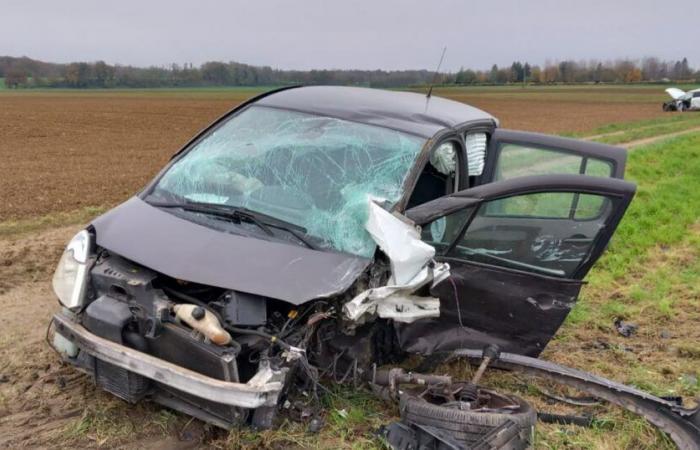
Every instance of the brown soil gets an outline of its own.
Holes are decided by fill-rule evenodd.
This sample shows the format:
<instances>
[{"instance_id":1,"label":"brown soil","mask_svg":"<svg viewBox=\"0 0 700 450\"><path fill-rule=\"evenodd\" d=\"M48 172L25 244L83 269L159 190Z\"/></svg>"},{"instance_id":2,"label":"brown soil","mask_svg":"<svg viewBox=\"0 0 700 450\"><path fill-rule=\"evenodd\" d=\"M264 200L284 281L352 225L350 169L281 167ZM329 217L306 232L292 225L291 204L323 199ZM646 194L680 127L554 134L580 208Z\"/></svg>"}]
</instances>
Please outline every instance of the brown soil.
<instances>
[{"instance_id":1,"label":"brown soil","mask_svg":"<svg viewBox=\"0 0 700 450\"><path fill-rule=\"evenodd\" d=\"M197 131L252 94L239 92L216 95L209 93L158 94L97 92L53 93L40 92L20 95L0 94L0 220L17 219L99 205L110 206L127 199L147 183L174 153ZM506 93L467 93L463 91L445 90L436 93L482 108L499 118L502 126L543 132L584 131L609 123L651 118L663 114L654 97L646 101L649 92L635 93L631 90L600 93L582 91L537 93L513 91Z\"/></svg>"},{"instance_id":2,"label":"brown soil","mask_svg":"<svg viewBox=\"0 0 700 450\"><path fill-rule=\"evenodd\" d=\"M229 100L149 97L108 95L55 96L47 95L0 96L0 200L0 222L9 218L28 217L58 211L69 211L92 205L114 204L126 199L142 187L161 168L171 155L196 132L237 103Z\"/></svg>"},{"instance_id":3,"label":"brown soil","mask_svg":"<svg viewBox=\"0 0 700 450\"><path fill-rule=\"evenodd\" d=\"M484 98L459 95L451 98L473 105L490 113L499 119L501 127L548 133L573 132L585 132L612 123L624 122L648 119L663 116L663 112L656 102L650 103L609 103L578 101L562 101L554 99L521 99L516 96L508 98Z\"/></svg>"},{"instance_id":4,"label":"brown soil","mask_svg":"<svg viewBox=\"0 0 700 450\"><path fill-rule=\"evenodd\" d=\"M158 407L147 403L126 407L125 403L99 390L92 385L87 376L62 363L58 357L45 342L46 331L50 318L59 308L49 282L57 258L66 242L81 227L73 226L55 229L19 239L0 240L0 279L5 285L0 295L3 324L0 331L0 448L136 448L181 449L199 447L207 437L201 423L182 416L165 416ZM161 417L171 417L166 423L158 423ZM1 264L10 258L14 261L11 265Z\"/></svg>"}]
</instances>

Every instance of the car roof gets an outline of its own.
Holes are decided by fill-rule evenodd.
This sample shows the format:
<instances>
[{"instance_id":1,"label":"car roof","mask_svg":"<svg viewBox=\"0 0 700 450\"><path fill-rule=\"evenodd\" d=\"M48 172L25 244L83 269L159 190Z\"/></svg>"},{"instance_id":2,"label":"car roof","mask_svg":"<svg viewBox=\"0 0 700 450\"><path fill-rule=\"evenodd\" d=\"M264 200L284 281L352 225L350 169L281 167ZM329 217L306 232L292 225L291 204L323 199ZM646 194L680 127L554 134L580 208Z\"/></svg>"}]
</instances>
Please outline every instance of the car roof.
<instances>
[{"instance_id":1,"label":"car roof","mask_svg":"<svg viewBox=\"0 0 700 450\"><path fill-rule=\"evenodd\" d=\"M480 120L491 120L497 123L495 118L486 112L462 103L434 96L427 98L425 94L355 87L331 86L308 86L281 90L270 94L258 100L255 104L327 116L394 129L426 137L431 137L441 130L454 127L463 123Z\"/></svg>"}]
</instances>

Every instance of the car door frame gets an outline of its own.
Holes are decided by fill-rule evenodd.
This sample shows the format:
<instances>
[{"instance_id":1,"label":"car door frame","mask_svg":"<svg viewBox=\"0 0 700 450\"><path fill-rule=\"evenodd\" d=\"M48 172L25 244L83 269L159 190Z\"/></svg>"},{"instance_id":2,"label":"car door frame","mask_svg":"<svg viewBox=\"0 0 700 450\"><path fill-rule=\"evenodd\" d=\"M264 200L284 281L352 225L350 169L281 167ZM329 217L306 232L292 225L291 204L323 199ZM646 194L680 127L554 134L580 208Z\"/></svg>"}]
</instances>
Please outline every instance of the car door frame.
<instances>
[{"instance_id":1,"label":"car door frame","mask_svg":"<svg viewBox=\"0 0 700 450\"><path fill-rule=\"evenodd\" d=\"M446 249L434 259L450 264L450 276L431 288L431 295L440 298L441 308L440 317L397 326L397 339L404 350L426 355L436 352L452 351L464 347L478 347L490 343L498 343L505 351L533 356L539 355L564 321L576 301L586 273L601 255L634 196L635 185L618 179L573 175L547 175L515 178L483 185L440 198L408 210L405 215L419 225L424 226L441 217L455 213L465 208L473 208L468 217ZM485 202L520 195L543 192L568 192L603 195L612 199L612 210L595 238L588 253L572 274L557 276L501 265L488 264L449 254L462 238Z\"/></svg>"},{"instance_id":2,"label":"car door frame","mask_svg":"<svg viewBox=\"0 0 700 450\"><path fill-rule=\"evenodd\" d=\"M419 177L429 162L431 154L446 142L455 142L458 150L458 159L457 163L459 172L458 181L459 191L469 188L470 178L468 171L468 157L465 144L465 134L471 132L485 132L489 139L497 128L497 123L492 119L479 119L462 123L451 128L445 128L426 141L412 168L409 172L402 186L403 196L394 206L392 210L400 212L405 211L407 205L414 192Z\"/></svg>"},{"instance_id":3,"label":"car door frame","mask_svg":"<svg viewBox=\"0 0 700 450\"><path fill-rule=\"evenodd\" d=\"M599 195L617 198L615 209L606 220L604 230L597 236L587 260L578 267L573 278L582 280L605 249L611 237L625 213L636 191L636 186L626 181L614 178L593 177L582 175L562 175L558 174L521 177L485 184L449 195L415 207L405 212L406 216L418 226L423 226L443 216L448 215L468 207L475 207L460 231L445 252L447 254L452 250L474 219L479 205L485 202L518 195L551 192L568 192Z\"/></svg>"},{"instance_id":4,"label":"car door frame","mask_svg":"<svg viewBox=\"0 0 700 450\"><path fill-rule=\"evenodd\" d=\"M585 174L586 166L588 158L603 160L610 163L613 167L611 177L623 180L627 156L627 151L623 148L595 142L537 133L497 128L490 136L483 174L477 179L477 185L487 184L494 181L498 161L504 144L513 144L525 147L541 149L567 154L582 156L582 163L579 169L579 174Z\"/></svg>"}]
</instances>

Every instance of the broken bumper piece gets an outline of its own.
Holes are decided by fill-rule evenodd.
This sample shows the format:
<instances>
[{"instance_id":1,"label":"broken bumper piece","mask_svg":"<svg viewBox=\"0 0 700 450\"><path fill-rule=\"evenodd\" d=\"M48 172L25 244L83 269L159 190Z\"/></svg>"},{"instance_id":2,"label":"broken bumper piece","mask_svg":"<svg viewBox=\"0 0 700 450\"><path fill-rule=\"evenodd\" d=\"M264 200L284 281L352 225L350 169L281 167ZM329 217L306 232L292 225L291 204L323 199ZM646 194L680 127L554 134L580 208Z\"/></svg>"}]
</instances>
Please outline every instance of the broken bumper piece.
<instances>
[{"instance_id":1,"label":"broken bumper piece","mask_svg":"<svg viewBox=\"0 0 700 450\"><path fill-rule=\"evenodd\" d=\"M518 372L538 377L569 386L619 406L642 417L669 435L680 450L693 450L700 449L700 406L685 408L672 401L666 400L636 389L593 374L540 359L509 353L500 353L498 360L492 363L494 367ZM480 360L483 354L481 350L463 349L452 353L450 359L464 358L474 361Z\"/></svg>"},{"instance_id":2,"label":"broken bumper piece","mask_svg":"<svg viewBox=\"0 0 700 450\"><path fill-rule=\"evenodd\" d=\"M64 314L60 313L54 316L53 321L57 333L72 342L81 350L98 359L196 397L221 404L244 408L270 407L276 405L286 377L286 369L274 370L269 367L263 367L246 383L228 382L209 377L120 344L109 341L94 334Z\"/></svg>"}]
</instances>

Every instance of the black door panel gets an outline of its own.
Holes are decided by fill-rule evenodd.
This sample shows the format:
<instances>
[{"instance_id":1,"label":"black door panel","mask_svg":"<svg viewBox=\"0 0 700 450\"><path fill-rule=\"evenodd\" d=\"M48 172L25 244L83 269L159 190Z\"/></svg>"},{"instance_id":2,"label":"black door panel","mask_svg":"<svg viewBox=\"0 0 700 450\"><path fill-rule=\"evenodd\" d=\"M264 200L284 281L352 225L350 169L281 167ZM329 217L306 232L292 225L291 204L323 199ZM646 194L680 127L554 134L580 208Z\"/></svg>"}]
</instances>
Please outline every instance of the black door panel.
<instances>
[{"instance_id":1,"label":"black door panel","mask_svg":"<svg viewBox=\"0 0 700 450\"><path fill-rule=\"evenodd\" d=\"M480 348L489 343L498 343L503 351L537 357L565 319L576 300L582 285L582 281L551 278L517 271L506 271L484 265L460 262L450 259L445 259L453 267L451 278L434 287L431 294L441 299L440 317L397 327L402 348L412 352L428 354L438 351L449 351L461 348Z\"/></svg>"},{"instance_id":2,"label":"black door panel","mask_svg":"<svg viewBox=\"0 0 700 450\"><path fill-rule=\"evenodd\" d=\"M634 195L635 185L612 178L596 178L579 175L549 175L533 177L524 177L487 184L430 202L405 213L423 227L422 239L435 247L438 260L449 262L451 276L430 291L441 303L441 317L396 327L402 344L406 350L422 353L451 350L462 347L479 347L486 343L499 342L507 351L535 356L540 353L559 328L575 303L584 277L593 264L601 255Z\"/></svg>"}]
</instances>

